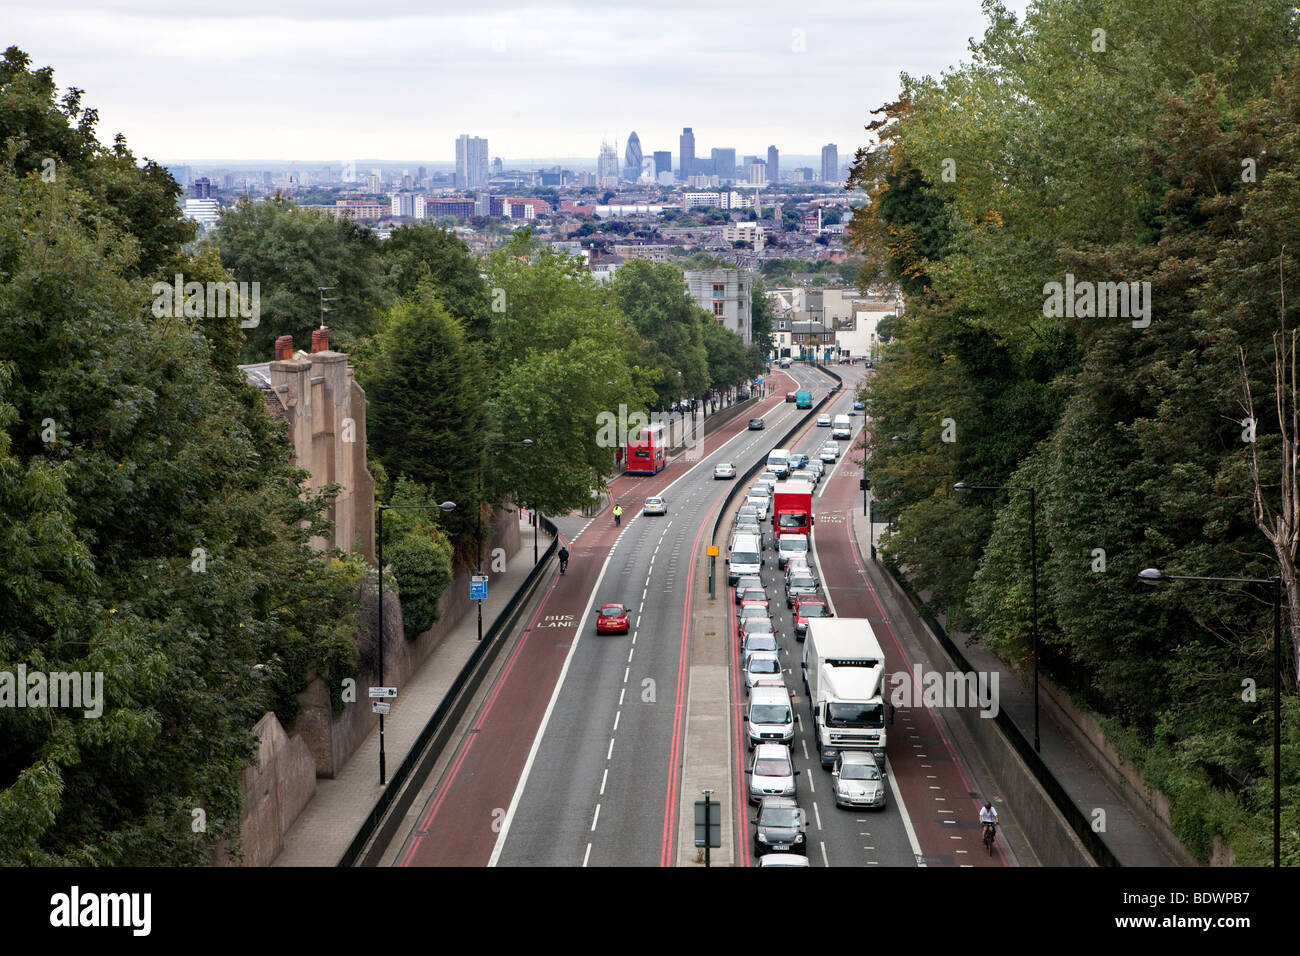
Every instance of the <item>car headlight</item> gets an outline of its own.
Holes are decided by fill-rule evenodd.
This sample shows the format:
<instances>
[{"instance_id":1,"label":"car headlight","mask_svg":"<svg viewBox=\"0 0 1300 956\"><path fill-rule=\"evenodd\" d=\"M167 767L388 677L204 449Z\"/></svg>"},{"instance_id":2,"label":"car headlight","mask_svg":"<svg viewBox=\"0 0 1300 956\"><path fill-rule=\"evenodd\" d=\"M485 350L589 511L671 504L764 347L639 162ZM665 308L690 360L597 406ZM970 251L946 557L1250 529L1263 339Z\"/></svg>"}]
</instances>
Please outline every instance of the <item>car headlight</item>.
<instances>
[{"instance_id":1,"label":"car headlight","mask_svg":"<svg viewBox=\"0 0 1300 956\"><path fill-rule=\"evenodd\" d=\"M758 841L762 843L769 843L769 840L765 833L760 832L757 836Z\"/></svg>"},{"instance_id":2,"label":"car headlight","mask_svg":"<svg viewBox=\"0 0 1300 956\"><path fill-rule=\"evenodd\" d=\"M805 834L801 832L796 834L794 842L799 843L804 842L805 838Z\"/></svg>"}]
</instances>

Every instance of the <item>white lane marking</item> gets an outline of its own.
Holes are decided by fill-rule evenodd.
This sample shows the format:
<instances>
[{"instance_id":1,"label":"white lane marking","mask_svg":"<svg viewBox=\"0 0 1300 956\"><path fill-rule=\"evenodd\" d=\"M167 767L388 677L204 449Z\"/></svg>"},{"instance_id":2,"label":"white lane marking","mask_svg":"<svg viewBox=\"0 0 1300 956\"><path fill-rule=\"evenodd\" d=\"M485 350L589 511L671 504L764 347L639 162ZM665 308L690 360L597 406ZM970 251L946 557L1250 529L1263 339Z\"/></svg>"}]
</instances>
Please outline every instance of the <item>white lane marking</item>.
<instances>
[{"instance_id":1,"label":"white lane marking","mask_svg":"<svg viewBox=\"0 0 1300 956\"><path fill-rule=\"evenodd\" d=\"M813 807L817 822L817 826L819 830L823 829L818 806L814 800Z\"/></svg>"},{"instance_id":2,"label":"white lane marking","mask_svg":"<svg viewBox=\"0 0 1300 956\"><path fill-rule=\"evenodd\" d=\"M635 648L630 646L629 650L628 661L629 665L633 656Z\"/></svg>"},{"instance_id":3,"label":"white lane marking","mask_svg":"<svg viewBox=\"0 0 1300 956\"><path fill-rule=\"evenodd\" d=\"M602 778L599 794L602 796L604 795L608 776L609 768L608 770L608 766L604 771Z\"/></svg>"},{"instance_id":4,"label":"white lane marking","mask_svg":"<svg viewBox=\"0 0 1300 956\"><path fill-rule=\"evenodd\" d=\"M612 730L617 731L618 725L621 715L621 710L617 710Z\"/></svg>"},{"instance_id":5,"label":"white lane marking","mask_svg":"<svg viewBox=\"0 0 1300 956\"><path fill-rule=\"evenodd\" d=\"M824 866L829 866L826 849L825 842L820 840L819 844L823 861Z\"/></svg>"},{"instance_id":6,"label":"white lane marking","mask_svg":"<svg viewBox=\"0 0 1300 956\"><path fill-rule=\"evenodd\" d=\"M893 775L887 758L885 772L908 837L909 842L918 866L922 867L926 866L916 834L906 806Z\"/></svg>"},{"instance_id":7,"label":"white lane marking","mask_svg":"<svg viewBox=\"0 0 1300 956\"><path fill-rule=\"evenodd\" d=\"M502 822L501 828L488 863L488 867L495 867L498 863L521 799L550 720L562 690L566 676L582 635L580 628L575 631L574 637L557 680L550 700L534 738L524 767ZM589 620L602 582L611 562L607 559L602 567L581 620Z\"/></svg>"},{"instance_id":8,"label":"white lane marking","mask_svg":"<svg viewBox=\"0 0 1300 956\"><path fill-rule=\"evenodd\" d=\"M623 704L626 691L626 687L623 687L620 692L619 702L618 706L621 707Z\"/></svg>"},{"instance_id":9,"label":"white lane marking","mask_svg":"<svg viewBox=\"0 0 1300 956\"><path fill-rule=\"evenodd\" d=\"M624 676L623 683L627 682L630 671L630 667L626 667Z\"/></svg>"},{"instance_id":10,"label":"white lane marking","mask_svg":"<svg viewBox=\"0 0 1300 956\"><path fill-rule=\"evenodd\" d=\"M808 783L809 787L811 793L815 793L815 786L813 782L813 776L810 771L808 779Z\"/></svg>"},{"instance_id":11,"label":"white lane marking","mask_svg":"<svg viewBox=\"0 0 1300 956\"><path fill-rule=\"evenodd\" d=\"M595 812L590 830L593 831L596 829L597 823L599 816L601 806L598 802L595 808Z\"/></svg>"},{"instance_id":12,"label":"white lane marking","mask_svg":"<svg viewBox=\"0 0 1300 956\"><path fill-rule=\"evenodd\" d=\"M611 738L607 752L607 761L612 757L612 750L615 742L615 738L611 737Z\"/></svg>"},{"instance_id":13,"label":"white lane marking","mask_svg":"<svg viewBox=\"0 0 1300 956\"><path fill-rule=\"evenodd\" d=\"M801 743L805 760L810 760L810 758L807 746L806 739L801 738Z\"/></svg>"},{"instance_id":14,"label":"white lane marking","mask_svg":"<svg viewBox=\"0 0 1300 956\"><path fill-rule=\"evenodd\" d=\"M584 855L582 867L587 867L592 845L590 842L587 845Z\"/></svg>"}]
</instances>

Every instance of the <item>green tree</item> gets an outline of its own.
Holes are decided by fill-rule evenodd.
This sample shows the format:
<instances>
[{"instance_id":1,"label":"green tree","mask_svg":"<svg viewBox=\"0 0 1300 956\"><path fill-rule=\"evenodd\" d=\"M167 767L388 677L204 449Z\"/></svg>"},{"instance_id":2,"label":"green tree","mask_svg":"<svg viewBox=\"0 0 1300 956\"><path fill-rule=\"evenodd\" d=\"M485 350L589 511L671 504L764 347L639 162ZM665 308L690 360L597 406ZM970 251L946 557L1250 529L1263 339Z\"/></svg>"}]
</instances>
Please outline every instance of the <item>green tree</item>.
<instances>
[{"instance_id":1,"label":"green tree","mask_svg":"<svg viewBox=\"0 0 1300 956\"><path fill-rule=\"evenodd\" d=\"M672 264L635 260L620 268L613 283L613 298L646 345L645 360L640 364L659 370L654 384L658 408L666 408L685 396L702 396L710 384L698 308L687 294L683 272Z\"/></svg>"},{"instance_id":2,"label":"green tree","mask_svg":"<svg viewBox=\"0 0 1300 956\"><path fill-rule=\"evenodd\" d=\"M480 265L460 238L450 231L432 223L425 222L401 226L393 230L389 239L380 246L382 263L391 293L396 297L410 297L427 278L438 291L447 310L465 323L472 340L484 339L488 331L490 302L487 288L482 278Z\"/></svg>"}]
</instances>

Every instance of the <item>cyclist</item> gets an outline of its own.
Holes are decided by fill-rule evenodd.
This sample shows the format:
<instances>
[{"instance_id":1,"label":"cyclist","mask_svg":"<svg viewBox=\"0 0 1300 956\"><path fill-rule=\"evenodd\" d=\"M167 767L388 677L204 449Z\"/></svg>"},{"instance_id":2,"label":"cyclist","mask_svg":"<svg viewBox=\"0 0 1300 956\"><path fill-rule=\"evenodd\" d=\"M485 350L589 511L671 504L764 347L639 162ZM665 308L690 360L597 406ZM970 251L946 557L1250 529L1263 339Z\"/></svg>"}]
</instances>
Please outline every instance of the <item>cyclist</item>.
<instances>
[{"instance_id":1,"label":"cyclist","mask_svg":"<svg viewBox=\"0 0 1300 956\"><path fill-rule=\"evenodd\" d=\"M979 813L980 820L986 841L991 842L990 835L990 831L995 832L998 821L998 815L996 809L992 807L991 802L986 801Z\"/></svg>"},{"instance_id":2,"label":"cyclist","mask_svg":"<svg viewBox=\"0 0 1300 956\"><path fill-rule=\"evenodd\" d=\"M616 526L621 525L621 517L623 510L620 504L615 504L613 510L613 514Z\"/></svg>"},{"instance_id":3,"label":"cyclist","mask_svg":"<svg viewBox=\"0 0 1300 956\"><path fill-rule=\"evenodd\" d=\"M564 574L566 570L569 559L569 552L563 545L559 550L558 554L560 565L560 573Z\"/></svg>"}]
</instances>

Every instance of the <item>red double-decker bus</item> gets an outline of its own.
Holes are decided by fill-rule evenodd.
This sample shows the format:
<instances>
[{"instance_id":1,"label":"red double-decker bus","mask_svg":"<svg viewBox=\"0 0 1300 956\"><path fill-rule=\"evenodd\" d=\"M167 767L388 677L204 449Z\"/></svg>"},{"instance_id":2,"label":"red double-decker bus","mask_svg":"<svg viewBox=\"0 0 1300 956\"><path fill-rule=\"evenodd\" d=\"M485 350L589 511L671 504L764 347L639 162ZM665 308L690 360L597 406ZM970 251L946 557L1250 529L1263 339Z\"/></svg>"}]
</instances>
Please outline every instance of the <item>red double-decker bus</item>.
<instances>
[{"instance_id":1,"label":"red double-decker bus","mask_svg":"<svg viewBox=\"0 0 1300 956\"><path fill-rule=\"evenodd\" d=\"M629 436L626 454L626 474L635 475L653 475L663 469L666 463L666 440L665 427L661 422L642 426L635 437Z\"/></svg>"}]
</instances>

